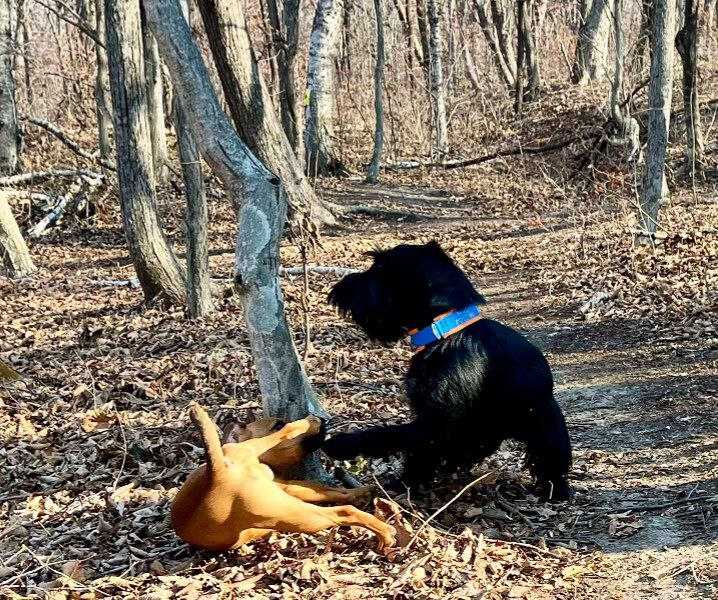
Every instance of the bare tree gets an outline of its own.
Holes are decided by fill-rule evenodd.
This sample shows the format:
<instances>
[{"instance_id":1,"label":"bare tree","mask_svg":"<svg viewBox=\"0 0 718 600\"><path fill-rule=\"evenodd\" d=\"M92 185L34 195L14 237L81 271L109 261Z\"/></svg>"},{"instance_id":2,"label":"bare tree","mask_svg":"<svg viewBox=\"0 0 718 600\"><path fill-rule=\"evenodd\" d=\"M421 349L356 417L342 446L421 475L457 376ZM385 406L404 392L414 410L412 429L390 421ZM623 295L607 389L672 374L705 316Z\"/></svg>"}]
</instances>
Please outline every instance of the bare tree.
<instances>
[{"instance_id":1,"label":"bare tree","mask_svg":"<svg viewBox=\"0 0 718 600\"><path fill-rule=\"evenodd\" d=\"M315 220L321 223L332 224L335 219L329 208L315 195L294 153L272 104L270 96L256 60L241 4L232 0L202 0L199 5L212 52L232 118L239 133L252 152L264 162L266 166L280 177L286 188L291 206L301 212L310 212Z\"/></svg>"},{"instance_id":2,"label":"bare tree","mask_svg":"<svg viewBox=\"0 0 718 600\"><path fill-rule=\"evenodd\" d=\"M173 100L173 115L183 176L186 200L185 223L187 239L187 290L189 314L192 319L200 318L212 312L213 308L209 264L208 210L201 163L200 154L179 95L174 95ZM180 0L183 14L187 23L191 23L190 14L190 6L188 0Z\"/></svg>"},{"instance_id":3,"label":"bare tree","mask_svg":"<svg viewBox=\"0 0 718 600\"><path fill-rule=\"evenodd\" d=\"M692 175L703 170L704 156L704 144L701 123L699 98L697 85L698 75L697 59L698 51L698 24L699 0L684 0L684 23L683 27L676 36L676 46L681 57L683 70L682 85L687 140L686 151L686 168Z\"/></svg>"},{"instance_id":4,"label":"bare tree","mask_svg":"<svg viewBox=\"0 0 718 600\"><path fill-rule=\"evenodd\" d=\"M660 206L668 201L669 193L665 175L665 159L667 148L671 108L673 73L673 58L675 19L675 0L653 0L653 9L651 35L651 67L648 104L648 133L646 167L640 199L639 226L643 234L652 235L656 233Z\"/></svg>"},{"instance_id":5,"label":"bare tree","mask_svg":"<svg viewBox=\"0 0 718 600\"><path fill-rule=\"evenodd\" d=\"M107 55L103 46L106 42L105 25L105 0L95 0L95 33L97 37L95 44L96 69L95 84L96 116L97 120L100 156L103 161L111 161L112 150L109 133L111 116L107 108L106 89L106 84L108 76Z\"/></svg>"},{"instance_id":6,"label":"bare tree","mask_svg":"<svg viewBox=\"0 0 718 600\"><path fill-rule=\"evenodd\" d=\"M146 80L150 130L154 170L156 181L161 182L165 181L169 174L167 166L168 154L165 124L164 98L162 74L162 67L156 42L147 27L143 23L142 32Z\"/></svg>"},{"instance_id":7,"label":"bare tree","mask_svg":"<svg viewBox=\"0 0 718 600\"><path fill-rule=\"evenodd\" d=\"M0 255L10 278L16 278L25 277L36 270L27 246L10 209L7 197L7 193L0 191Z\"/></svg>"},{"instance_id":8,"label":"bare tree","mask_svg":"<svg viewBox=\"0 0 718 600\"><path fill-rule=\"evenodd\" d=\"M377 182L382 152L384 136L384 120L382 92L385 60L384 26L383 21L383 13L381 0L374 0L377 42L376 43L376 60L374 76L375 124L374 149L372 159L368 168L367 177L367 181L373 183Z\"/></svg>"},{"instance_id":9,"label":"bare tree","mask_svg":"<svg viewBox=\"0 0 718 600\"><path fill-rule=\"evenodd\" d=\"M334 123L335 91L335 62L339 55L344 14L344 0L318 0L317 7L312 28L307 74L307 91L308 101L307 105L304 138L308 174L317 175L341 172L345 170L335 143Z\"/></svg>"},{"instance_id":10,"label":"bare tree","mask_svg":"<svg viewBox=\"0 0 718 600\"><path fill-rule=\"evenodd\" d=\"M13 62L14 51L13 20L15 9L14 0L0 0L0 173L7 174L14 172L18 169L21 140L17 117L15 101L15 88L13 78Z\"/></svg>"},{"instance_id":11,"label":"bare tree","mask_svg":"<svg viewBox=\"0 0 718 600\"><path fill-rule=\"evenodd\" d=\"M273 30L273 49L277 58L279 86L279 95L282 125L289 141L300 164L304 163L304 152L301 133L302 129L302 120L295 81L294 70L295 61L298 49L300 12L300 0L284 0L281 15L278 9L277 0L268 0L268 10L270 23Z\"/></svg>"},{"instance_id":12,"label":"bare tree","mask_svg":"<svg viewBox=\"0 0 718 600\"><path fill-rule=\"evenodd\" d=\"M305 416L309 412L326 415L317 402L297 354L287 321L278 278L280 242L286 214L286 205L282 184L252 153L232 127L219 104L200 53L180 12L175 0L144 0L148 19L170 71L175 91L179 95L196 139L206 160L224 184L229 196L237 207L239 224L236 258L235 285L242 303L265 413L291 420Z\"/></svg>"},{"instance_id":13,"label":"bare tree","mask_svg":"<svg viewBox=\"0 0 718 600\"><path fill-rule=\"evenodd\" d=\"M157 213L153 171L153 161L148 112L146 78L143 57L139 0L106 0L106 29L111 93L113 105L115 138L121 205L125 233L136 272L147 301L162 299L180 305L184 304L186 296L184 279L178 262L162 231Z\"/></svg>"},{"instance_id":14,"label":"bare tree","mask_svg":"<svg viewBox=\"0 0 718 600\"><path fill-rule=\"evenodd\" d=\"M438 154L448 154L448 127L444 81L444 73L442 53L442 15L437 0L426 0L429 25L430 67L431 94L432 98L435 136L435 149Z\"/></svg>"},{"instance_id":15,"label":"bare tree","mask_svg":"<svg viewBox=\"0 0 718 600\"><path fill-rule=\"evenodd\" d=\"M500 35L505 36L505 31L497 32L497 25L495 20L490 21L487 11L488 4L487 0L474 0L473 4L477 20L488 43L498 71L504 81L509 88L515 87L515 75L514 71L515 63L515 58L508 63L508 58L503 48L500 39ZM497 5L497 10L500 15L501 22L503 25L503 14Z\"/></svg>"},{"instance_id":16,"label":"bare tree","mask_svg":"<svg viewBox=\"0 0 718 600\"><path fill-rule=\"evenodd\" d=\"M581 0L581 12L582 22L579 29L574 62L572 72L572 82L582 85L592 81L601 80L605 76L608 57L608 48L610 32L609 0Z\"/></svg>"},{"instance_id":17,"label":"bare tree","mask_svg":"<svg viewBox=\"0 0 718 600\"><path fill-rule=\"evenodd\" d=\"M429 27L427 15L427 9L426 0L415 0L416 15L417 21L417 27L419 35L419 39L422 50L422 55L423 59L421 63L423 67L427 81L430 81L430 54L431 54L429 38Z\"/></svg>"},{"instance_id":18,"label":"bare tree","mask_svg":"<svg viewBox=\"0 0 718 600\"><path fill-rule=\"evenodd\" d=\"M613 15L615 50L615 66L614 77L612 82L610 102L611 118L615 126L615 132L609 141L614 144L626 147L628 160L638 160L640 153L640 131L638 123L628 112L628 107L625 108L625 115L620 102L620 95L623 85L624 63L623 28L623 0L613 0Z\"/></svg>"}]
</instances>

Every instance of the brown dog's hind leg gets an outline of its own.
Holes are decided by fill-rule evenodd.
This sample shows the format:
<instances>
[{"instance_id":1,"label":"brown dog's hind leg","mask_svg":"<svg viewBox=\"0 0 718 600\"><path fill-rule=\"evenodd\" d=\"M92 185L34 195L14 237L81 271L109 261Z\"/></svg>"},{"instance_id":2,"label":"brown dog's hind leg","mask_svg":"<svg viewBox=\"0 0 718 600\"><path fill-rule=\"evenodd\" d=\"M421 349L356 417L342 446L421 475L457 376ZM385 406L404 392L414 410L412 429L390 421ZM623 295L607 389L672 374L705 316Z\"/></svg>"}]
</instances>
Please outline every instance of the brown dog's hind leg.
<instances>
[{"instance_id":1,"label":"brown dog's hind leg","mask_svg":"<svg viewBox=\"0 0 718 600\"><path fill-rule=\"evenodd\" d=\"M245 544L262 539L273 533L273 529L255 528L249 528L242 531L237 542L232 547L232 549L240 547Z\"/></svg>"},{"instance_id":2,"label":"brown dog's hind leg","mask_svg":"<svg viewBox=\"0 0 718 600\"><path fill-rule=\"evenodd\" d=\"M378 519L372 515L362 511L351 505L331 507L322 507L321 509L336 525L355 526L362 527L372 531L380 538L382 547L390 547L394 545L396 541L396 531L394 527Z\"/></svg>"},{"instance_id":3,"label":"brown dog's hind leg","mask_svg":"<svg viewBox=\"0 0 718 600\"><path fill-rule=\"evenodd\" d=\"M362 504L366 502L370 499L373 490L372 486L368 486L352 489L341 488L325 486L317 483L306 481L283 481L275 479L275 483L286 493L302 501L314 503L341 503Z\"/></svg>"},{"instance_id":4,"label":"brown dog's hind leg","mask_svg":"<svg viewBox=\"0 0 718 600\"><path fill-rule=\"evenodd\" d=\"M277 432L264 437L254 438L240 442L241 446L252 450L258 456L260 456L283 441L293 439L305 434L313 435L319 433L321 429L321 420L313 414L306 418L291 422L285 425L282 429Z\"/></svg>"}]
</instances>

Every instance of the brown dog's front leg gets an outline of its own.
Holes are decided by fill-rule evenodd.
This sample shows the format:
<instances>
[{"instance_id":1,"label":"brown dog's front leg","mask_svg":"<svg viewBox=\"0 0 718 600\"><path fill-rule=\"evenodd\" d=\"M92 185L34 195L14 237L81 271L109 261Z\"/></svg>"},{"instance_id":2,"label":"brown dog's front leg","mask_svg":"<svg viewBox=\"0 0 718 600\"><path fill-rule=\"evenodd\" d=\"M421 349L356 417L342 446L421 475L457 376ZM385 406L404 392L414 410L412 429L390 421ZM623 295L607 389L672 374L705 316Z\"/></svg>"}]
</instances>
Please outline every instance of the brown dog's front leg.
<instances>
[{"instance_id":1,"label":"brown dog's front leg","mask_svg":"<svg viewBox=\"0 0 718 600\"><path fill-rule=\"evenodd\" d=\"M312 414L307 417L287 424L277 432L261 438L253 438L239 443L244 447L253 450L259 457L283 441L293 439L305 434L312 435L318 434L321 430L321 420Z\"/></svg>"},{"instance_id":2,"label":"brown dog's front leg","mask_svg":"<svg viewBox=\"0 0 718 600\"><path fill-rule=\"evenodd\" d=\"M349 489L325 486L321 484L307 481L283 481L275 479L275 484L279 486L283 491L292 496L305 502L318 503L339 503L364 504L371 498L373 487L369 486L358 488Z\"/></svg>"}]
</instances>

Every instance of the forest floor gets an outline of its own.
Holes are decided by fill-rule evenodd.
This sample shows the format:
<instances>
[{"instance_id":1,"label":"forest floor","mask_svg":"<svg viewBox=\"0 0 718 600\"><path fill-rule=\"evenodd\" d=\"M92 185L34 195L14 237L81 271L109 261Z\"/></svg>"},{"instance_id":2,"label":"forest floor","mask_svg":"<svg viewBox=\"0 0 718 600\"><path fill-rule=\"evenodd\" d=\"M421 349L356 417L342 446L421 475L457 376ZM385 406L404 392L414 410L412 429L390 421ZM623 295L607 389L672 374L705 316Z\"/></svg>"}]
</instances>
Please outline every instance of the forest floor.
<instances>
[{"instance_id":1,"label":"forest floor","mask_svg":"<svg viewBox=\"0 0 718 600\"><path fill-rule=\"evenodd\" d=\"M673 202L661 212L667 236L657 248L633 246L632 174L608 164L579 185L560 178L572 149L544 158L500 160L473 170L445 172L403 171L385 174L385 183L370 187L355 179L323 183L322 193L336 202L391 210L386 216L356 214L325 234L312 262L359 269L367 265L366 249L437 239L487 298L486 315L518 328L547 353L575 449L573 473L576 496L571 504L542 504L530 495L519 448L509 443L472 473L480 481L456 497L471 479L440 479L426 499L394 498L413 543L391 559L374 552L375 539L360 530L337 530L312 536L279 534L240 550L219 555L195 551L177 540L168 523L169 502L183 479L204 459L185 407L194 399L211 409L220 425L259 408L260 400L238 302L230 293L216 299L218 311L200 322L188 322L181 311L143 307L140 289L106 283L134 277L113 195L99 204L93 223L70 219L33 244L33 256L42 269L31 278L16 282L0 279L1 357L26 377L0 388L0 591L1 597L146 598L251 597L320 598L638 598L681 599L718 597L718 210L715 170L694 194L685 182L676 185ZM327 306L325 298L337 275L311 275L308 301L312 324L306 370L327 409L346 427L407 419L401 380L411 354L406 344L377 348ZM235 227L233 211L223 201L212 198L212 276L231 278ZM283 277L282 284L300 352L304 350L301 277ZM181 254L181 202L169 193L160 198L167 232ZM392 459L347 464L364 482L385 481L398 464ZM283 266L299 266L299 247L289 239L283 247ZM427 527L421 523L444 506Z\"/></svg>"}]
</instances>

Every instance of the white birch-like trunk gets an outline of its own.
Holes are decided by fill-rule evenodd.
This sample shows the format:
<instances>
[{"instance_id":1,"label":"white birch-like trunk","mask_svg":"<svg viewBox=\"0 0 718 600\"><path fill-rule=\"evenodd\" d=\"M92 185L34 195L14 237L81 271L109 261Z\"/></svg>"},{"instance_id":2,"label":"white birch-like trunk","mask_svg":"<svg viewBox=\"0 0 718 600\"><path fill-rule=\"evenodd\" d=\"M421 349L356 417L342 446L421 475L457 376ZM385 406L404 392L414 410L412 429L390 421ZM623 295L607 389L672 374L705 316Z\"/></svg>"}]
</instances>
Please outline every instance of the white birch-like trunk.
<instances>
[{"instance_id":1,"label":"white birch-like trunk","mask_svg":"<svg viewBox=\"0 0 718 600\"><path fill-rule=\"evenodd\" d=\"M115 140L121 205L124 229L131 258L147 301L166 300L177 305L184 305L186 298L184 278L177 259L163 233L157 212L154 183L152 146L150 136L145 68L143 54L139 0L106 0L106 29L111 93L113 105Z\"/></svg>"},{"instance_id":2,"label":"white birch-like trunk","mask_svg":"<svg viewBox=\"0 0 718 600\"><path fill-rule=\"evenodd\" d=\"M375 123L374 150L367 174L367 182L373 183L377 182L382 152L384 137L384 118L382 90L383 85L385 58L384 28L383 17L382 0L374 0L377 42L376 45L376 59L374 75Z\"/></svg>"},{"instance_id":3,"label":"white birch-like trunk","mask_svg":"<svg viewBox=\"0 0 718 600\"><path fill-rule=\"evenodd\" d=\"M13 40L13 24L15 15L14 0L0 0L0 174L11 174L18 170L21 139L18 124L15 100L15 89L13 77L13 57L15 52Z\"/></svg>"},{"instance_id":4,"label":"white birch-like trunk","mask_svg":"<svg viewBox=\"0 0 718 600\"><path fill-rule=\"evenodd\" d=\"M148 20L170 71L175 91L180 97L190 125L205 159L223 183L238 212L239 228L236 253L235 285L242 305L262 396L265 414L292 420L303 417L309 412L325 416L325 412L317 402L297 354L286 317L279 281L279 248L286 216L286 204L282 183L252 153L236 132L220 106L198 48L175 0L144 0Z\"/></svg>"},{"instance_id":5,"label":"white birch-like trunk","mask_svg":"<svg viewBox=\"0 0 718 600\"><path fill-rule=\"evenodd\" d=\"M345 171L340 159L335 140L334 114L335 110L335 62L339 56L344 15L344 0L318 0L312 28L307 74L306 108L304 138L307 173L313 176Z\"/></svg>"},{"instance_id":6,"label":"white birch-like trunk","mask_svg":"<svg viewBox=\"0 0 718 600\"><path fill-rule=\"evenodd\" d=\"M36 270L25 241L10 209L6 192L0 191L0 253L9 277L14 278L24 277Z\"/></svg>"},{"instance_id":7,"label":"white birch-like trunk","mask_svg":"<svg viewBox=\"0 0 718 600\"><path fill-rule=\"evenodd\" d=\"M431 94L432 98L435 136L435 149L437 154L442 155L448 153L448 125L446 107L442 45L442 15L437 0L426 0L429 29L430 63Z\"/></svg>"},{"instance_id":8,"label":"white birch-like trunk","mask_svg":"<svg viewBox=\"0 0 718 600\"><path fill-rule=\"evenodd\" d=\"M652 236L657 230L659 210L661 205L667 203L669 196L665 175L665 159L668 141L672 95L675 22L675 0L654 0L651 34L651 64L648 105L648 132L646 166L640 198L639 228L645 234Z\"/></svg>"}]
</instances>

